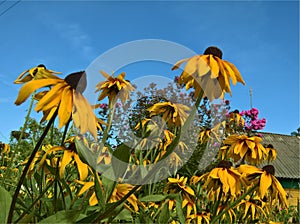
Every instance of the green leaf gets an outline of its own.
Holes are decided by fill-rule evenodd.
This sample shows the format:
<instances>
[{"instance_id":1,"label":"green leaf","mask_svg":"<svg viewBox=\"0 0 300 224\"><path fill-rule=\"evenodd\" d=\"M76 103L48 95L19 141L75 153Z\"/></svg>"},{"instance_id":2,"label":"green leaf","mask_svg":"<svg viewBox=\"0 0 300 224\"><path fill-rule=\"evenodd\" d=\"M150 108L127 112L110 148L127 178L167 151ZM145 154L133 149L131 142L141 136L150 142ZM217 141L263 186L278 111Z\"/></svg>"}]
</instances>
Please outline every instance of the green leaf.
<instances>
[{"instance_id":1,"label":"green leaf","mask_svg":"<svg viewBox=\"0 0 300 224\"><path fill-rule=\"evenodd\" d=\"M104 189L105 194L106 202L108 202L114 189L116 185L116 182L110 179L103 175L101 179L102 179L102 182Z\"/></svg>"},{"instance_id":2,"label":"green leaf","mask_svg":"<svg viewBox=\"0 0 300 224\"><path fill-rule=\"evenodd\" d=\"M176 212L178 217L181 224L185 224L186 223L185 218L185 216L183 212L182 205L182 198L180 194L176 197Z\"/></svg>"},{"instance_id":3,"label":"green leaf","mask_svg":"<svg viewBox=\"0 0 300 224\"><path fill-rule=\"evenodd\" d=\"M96 167L96 158L95 153L92 152L82 141L78 140L75 137L75 143L77 151L80 157L81 160L82 158L82 161L92 167Z\"/></svg>"},{"instance_id":4,"label":"green leaf","mask_svg":"<svg viewBox=\"0 0 300 224\"><path fill-rule=\"evenodd\" d=\"M80 214L80 212L75 210L71 210L67 211L60 211L53 215L46 218L39 222L42 223L74 223L76 221Z\"/></svg>"},{"instance_id":5,"label":"green leaf","mask_svg":"<svg viewBox=\"0 0 300 224\"><path fill-rule=\"evenodd\" d=\"M9 212L12 199L10 193L4 189L5 188L0 187L0 206L1 210L0 215L0 223L7 223L7 219Z\"/></svg>"},{"instance_id":6,"label":"green leaf","mask_svg":"<svg viewBox=\"0 0 300 224\"><path fill-rule=\"evenodd\" d=\"M168 204L166 203L163 208L160 214L158 219L158 223L162 223L163 224L168 223L168 221L170 217L169 209L168 208Z\"/></svg>"},{"instance_id":7,"label":"green leaf","mask_svg":"<svg viewBox=\"0 0 300 224\"><path fill-rule=\"evenodd\" d=\"M128 166L128 164L130 157L131 152L130 151L130 147L124 144L122 144L117 147L117 148L113 153L112 161L112 165L116 179L121 178L122 178L126 171Z\"/></svg>"},{"instance_id":8,"label":"green leaf","mask_svg":"<svg viewBox=\"0 0 300 224\"><path fill-rule=\"evenodd\" d=\"M96 196L98 200L98 205L99 205L101 209L103 209L105 205L105 202L103 193L102 188L100 184L100 180L98 175L96 171L94 171L94 176L95 190Z\"/></svg>"},{"instance_id":9,"label":"green leaf","mask_svg":"<svg viewBox=\"0 0 300 224\"><path fill-rule=\"evenodd\" d=\"M132 221L133 218L130 211L126 209L124 209L113 219L117 221L117 220Z\"/></svg>"},{"instance_id":10,"label":"green leaf","mask_svg":"<svg viewBox=\"0 0 300 224\"><path fill-rule=\"evenodd\" d=\"M163 200L168 196L164 195L148 195L146 196L145 196L139 199L140 201L147 202L159 202Z\"/></svg>"},{"instance_id":11,"label":"green leaf","mask_svg":"<svg viewBox=\"0 0 300 224\"><path fill-rule=\"evenodd\" d=\"M76 223L93 223L99 215L99 211L96 211L91 214L90 215L78 220L76 220Z\"/></svg>"}]
</instances>

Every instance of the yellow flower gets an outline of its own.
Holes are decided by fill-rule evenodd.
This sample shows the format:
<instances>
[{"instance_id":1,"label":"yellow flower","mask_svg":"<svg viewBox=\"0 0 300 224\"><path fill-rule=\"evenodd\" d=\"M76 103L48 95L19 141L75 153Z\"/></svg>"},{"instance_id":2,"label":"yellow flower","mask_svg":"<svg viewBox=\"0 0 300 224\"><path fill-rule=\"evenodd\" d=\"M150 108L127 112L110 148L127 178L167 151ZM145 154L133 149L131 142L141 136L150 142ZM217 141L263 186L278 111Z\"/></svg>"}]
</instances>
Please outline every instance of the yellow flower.
<instances>
[{"instance_id":1,"label":"yellow flower","mask_svg":"<svg viewBox=\"0 0 300 224\"><path fill-rule=\"evenodd\" d=\"M41 64L36 67L34 67L21 73L18 77L14 82L16 84L20 84L31 81L31 80L36 79L34 80L41 79L45 79L50 78L50 79L55 78L57 77L53 74L60 74L60 72L56 72L51 70L46 69L45 65Z\"/></svg>"},{"instance_id":2,"label":"yellow flower","mask_svg":"<svg viewBox=\"0 0 300 224\"><path fill-rule=\"evenodd\" d=\"M109 203L111 203L116 202L122 199L133 187L133 186L129 184L119 183L115 188L112 193L111 198L110 196ZM82 184L83 186L80 191L79 190L78 196L80 196L85 192L93 187L94 187L94 181L85 182L81 181L75 181L78 183ZM132 194L127 198L127 202L132 205L135 211L138 211L139 209L138 204L138 200L134 194ZM94 191L95 189L90 190L93 192L89 200L89 205L92 206L96 205L98 204L98 200ZM131 210L131 208L126 204L123 205L128 209Z\"/></svg>"},{"instance_id":3,"label":"yellow flower","mask_svg":"<svg viewBox=\"0 0 300 224\"><path fill-rule=\"evenodd\" d=\"M236 215L233 209L231 207L227 212L227 213L223 214L220 221L224 221L222 220L226 219L228 213L230 220L230 223L233 223L233 217L236 217ZM222 204L224 205L218 206L217 210L217 214L215 215L217 215L221 212L226 209L227 205L226 205Z\"/></svg>"},{"instance_id":4,"label":"yellow flower","mask_svg":"<svg viewBox=\"0 0 300 224\"><path fill-rule=\"evenodd\" d=\"M195 176L190 180L194 184L198 182L203 180L204 182L203 189L207 189L207 191L211 193L216 195L219 193L219 189L223 189L222 190L226 196L230 191L230 195L234 197L241 193L241 183L240 179L241 175L240 174L237 170L233 168L231 163L227 161L222 160L218 165L218 167L213 169L209 172L199 177Z\"/></svg>"},{"instance_id":5,"label":"yellow flower","mask_svg":"<svg viewBox=\"0 0 300 224\"><path fill-rule=\"evenodd\" d=\"M36 111L41 111L46 112L52 114L58 107L59 128L61 128L68 123L68 121L72 118L74 123L76 127L80 129L80 133L83 134L89 131L96 139L97 135L97 131L98 123L95 115L93 112L92 108L88 102L82 94L86 87L86 75L84 71L69 74L65 79L62 79L57 77L49 78L45 79L33 80L23 85L19 92L18 97L15 102L16 105L20 105L35 91L40 88L48 86L52 86L51 90L48 91L45 95L41 97L37 104L35 108ZM51 119L48 113L45 119Z\"/></svg>"},{"instance_id":6,"label":"yellow flower","mask_svg":"<svg viewBox=\"0 0 300 224\"><path fill-rule=\"evenodd\" d=\"M189 194L186 194L186 193L182 195L183 197L182 204L182 208L187 207L187 210L186 217L189 217L190 216L192 211L193 211L193 214L197 214L197 210L196 205L194 201Z\"/></svg>"},{"instance_id":7,"label":"yellow flower","mask_svg":"<svg viewBox=\"0 0 300 224\"><path fill-rule=\"evenodd\" d=\"M63 178L64 176L65 169L69 163L70 164L74 160L78 171L80 180L84 180L87 178L88 174L88 165L82 162L77 153L74 141L73 142L74 138L70 138L70 139L65 142L65 143L69 143L67 147L65 146L54 146L47 149L47 150L41 158L39 169L43 166L48 155L61 151L63 151L63 154L61 160L59 164L59 172L60 178Z\"/></svg>"},{"instance_id":8,"label":"yellow flower","mask_svg":"<svg viewBox=\"0 0 300 224\"><path fill-rule=\"evenodd\" d=\"M242 116L240 115L238 110L236 110L230 113L229 114L229 119L227 124L231 131L232 128L238 127L242 127L243 129L245 122Z\"/></svg>"},{"instance_id":9,"label":"yellow flower","mask_svg":"<svg viewBox=\"0 0 300 224\"><path fill-rule=\"evenodd\" d=\"M267 152L263 146L260 142L262 142L262 138L255 136L249 137L245 135L231 135L226 139L224 140L224 144L230 145L230 147L228 151L228 156L233 158L235 162L243 158L251 164L260 164L260 163L264 158Z\"/></svg>"},{"instance_id":10,"label":"yellow flower","mask_svg":"<svg viewBox=\"0 0 300 224\"><path fill-rule=\"evenodd\" d=\"M279 204L280 203L287 208L288 205L286 197L287 195L285 191L280 183L274 175L275 175L275 168L271 165L267 165L260 169L256 167L249 165L241 165L238 169L240 173L242 173L251 184L258 176L259 178L259 195L263 200L264 196L269 196L270 196L272 200L279 200ZM268 189L270 194L268 195Z\"/></svg>"},{"instance_id":11,"label":"yellow flower","mask_svg":"<svg viewBox=\"0 0 300 224\"><path fill-rule=\"evenodd\" d=\"M195 196L194 190L188 186L186 185L187 181L187 177L182 176L181 178L178 174L177 174L176 178L168 178L168 183L166 189L172 193L180 191L184 192L192 196Z\"/></svg>"},{"instance_id":12,"label":"yellow flower","mask_svg":"<svg viewBox=\"0 0 300 224\"><path fill-rule=\"evenodd\" d=\"M247 197L241 201L238 205L238 210L242 210L244 214L245 215L241 218L244 219L247 217L249 211L249 215L251 215L251 218L252 220L257 219L261 219L259 218L263 215L265 217L266 217L266 213L264 211L264 206L265 202L262 201L258 196L254 196L252 200L249 195L245 196Z\"/></svg>"},{"instance_id":13,"label":"yellow flower","mask_svg":"<svg viewBox=\"0 0 300 224\"><path fill-rule=\"evenodd\" d=\"M106 164L111 164L111 159L112 159L107 147L103 147L102 150L102 151L97 160L97 164L103 163Z\"/></svg>"},{"instance_id":14,"label":"yellow flower","mask_svg":"<svg viewBox=\"0 0 300 224\"><path fill-rule=\"evenodd\" d=\"M179 78L179 84L185 84L187 89L193 87L195 90L195 97L198 97L201 90L204 90L204 94L211 100L221 97L222 98L224 97L224 93L226 92L231 94L230 83L230 78L235 86L237 82L244 84L245 83L236 67L231 63L222 59L222 51L216 47L210 47L205 50L204 55L197 55L193 57L181 60L176 63L172 69L172 70L177 69L185 62L187 62L183 72Z\"/></svg>"},{"instance_id":15,"label":"yellow flower","mask_svg":"<svg viewBox=\"0 0 300 224\"><path fill-rule=\"evenodd\" d=\"M198 136L198 140L200 143L204 143L209 139L214 139L220 142L220 136L219 134L221 126L224 126L225 124L225 122L220 122L222 123L219 123L212 128L208 128L201 131Z\"/></svg>"},{"instance_id":16,"label":"yellow flower","mask_svg":"<svg viewBox=\"0 0 300 224\"><path fill-rule=\"evenodd\" d=\"M122 199L134 186L129 184L121 183L119 183L114 190L109 201L110 202L116 202ZM138 200L134 194L131 194L127 199L127 200L133 207L135 211L137 211L139 210L138 205Z\"/></svg>"},{"instance_id":17,"label":"yellow flower","mask_svg":"<svg viewBox=\"0 0 300 224\"><path fill-rule=\"evenodd\" d=\"M64 176L65 169L68 164L70 164L71 161L75 161L77 169L79 173L80 180L84 180L87 178L88 174L88 169L89 169L88 165L82 162L78 155L76 150L75 143L73 142L71 143L70 143L68 147L60 147L60 149L64 151L64 153L61 160L61 163L59 172L60 178L63 178Z\"/></svg>"},{"instance_id":18,"label":"yellow flower","mask_svg":"<svg viewBox=\"0 0 300 224\"><path fill-rule=\"evenodd\" d=\"M10 146L8 144L0 142L0 153L6 154L7 157L10 151Z\"/></svg>"},{"instance_id":19,"label":"yellow flower","mask_svg":"<svg viewBox=\"0 0 300 224\"><path fill-rule=\"evenodd\" d=\"M161 114L164 121L169 125L173 125L178 126L183 125L188 116L187 110L188 111L191 109L187 106L182 104L176 104L169 102L160 102L162 103L157 103L152 106L153 107L148 108L149 113L150 111L150 116L153 116Z\"/></svg>"},{"instance_id":20,"label":"yellow flower","mask_svg":"<svg viewBox=\"0 0 300 224\"><path fill-rule=\"evenodd\" d=\"M110 104L116 102L117 98L121 99L122 103L124 104L127 99L129 99L130 95L130 91L134 91L134 88L129 81L125 80L125 74L124 72L120 74L115 78L116 77L111 76L104 71L100 71L100 72L107 80L108 81L99 82L96 86L96 92L101 91L102 91L98 98L98 101L100 101L106 97L106 95L109 99Z\"/></svg>"},{"instance_id":21,"label":"yellow flower","mask_svg":"<svg viewBox=\"0 0 300 224\"><path fill-rule=\"evenodd\" d=\"M210 222L211 214L209 212L203 211L201 212L200 212L193 214L189 216L187 216L187 222L188 224L192 222L190 221L196 220L194 221L198 224L205 223L209 224Z\"/></svg>"},{"instance_id":22,"label":"yellow flower","mask_svg":"<svg viewBox=\"0 0 300 224\"><path fill-rule=\"evenodd\" d=\"M274 148L272 144L268 144L265 148L266 150L267 156L266 160L267 158L268 162L273 161L275 160L277 156L277 152L275 148Z\"/></svg>"}]
</instances>

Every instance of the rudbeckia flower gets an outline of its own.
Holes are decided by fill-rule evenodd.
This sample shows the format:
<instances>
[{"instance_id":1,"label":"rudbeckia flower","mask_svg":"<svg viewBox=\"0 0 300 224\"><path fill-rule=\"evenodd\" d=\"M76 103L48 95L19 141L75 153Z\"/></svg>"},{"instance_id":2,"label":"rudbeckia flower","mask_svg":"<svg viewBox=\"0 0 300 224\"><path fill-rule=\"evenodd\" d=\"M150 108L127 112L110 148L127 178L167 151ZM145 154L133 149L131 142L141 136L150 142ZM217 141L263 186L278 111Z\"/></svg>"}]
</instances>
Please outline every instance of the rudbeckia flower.
<instances>
[{"instance_id":1,"label":"rudbeckia flower","mask_svg":"<svg viewBox=\"0 0 300 224\"><path fill-rule=\"evenodd\" d=\"M213 169L209 172L199 177L195 176L190 180L194 184L198 182L203 180L204 182L203 189L207 189L208 192L211 192L212 196L214 193L215 195L219 194L219 190L222 189L222 191L226 196L230 191L230 195L234 197L241 193L241 174L234 168L233 168L231 163L227 161L222 160L218 165L219 166Z\"/></svg>"},{"instance_id":2,"label":"rudbeckia flower","mask_svg":"<svg viewBox=\"0 0 300 224\"><path fill-rule=\"evenodd\" d=\"M135 186L129 184L123 183L119 183L114 190L109 201L110 203L119 201L120 200ZM139 210L138 205L138 200L134 194L131 194L127 199L127 200L133 207L135 211L137 211ZM125 205L126 207L126 204Z\"/></svg>"},{"instance_id":3,"label":"rudbeckia flower","mask_svg":"<svg viewBox=\"0 0 300 224\"><path fill-rule=\"evenodd\" d=\"M187 110L188 111L191 109L187 106L182 104L177 104L169 102L160 102L162 103L157 103L150 107L148 110L150 112L150 116L153 116L161 114L164 121L169 125L173 125L178 126L183 125L188 116Z\"/></svg>"},{"instance_id":4,"label":"rudbeckia flower","mask_svg":"<svg viewBox=\"0 0 300 224\"><path fill-rule=\"evenodd\" d=\"M97 164L103 163L107 165L112 163L111 162L112 157L109 152L107 147L103 147L101 153L98 158L97 160Z\"/></svg>"},{"instance_id":5,"label":"rudbeckia flower","mask_svg":"<svg viewBox=\"0 0 300 224\"><path fill-rule=\"evenodd\" d=\"M186 213L186 217L189 217L190 216L192 211L193 211L193 214L197 214L197 210L195 202L191 197L191 196L188 195L190 194L184 194L183 197L182 204L182 208L185 208L185 206L187 211Z\"/></svg>"},{"instance_id":6,"label":"rudbeckia flower","mask_svg":"<svg viewBox=\"0 0 300 224\"><path fill-rule=\"evenodd\" d=\"M235 86L237 82L244 84L245 83L236 67L231 63L222 59L222 51L216 47L210 47L205 50L204 54L181 60L176 63L172 69L173 70L177 69L185 62L187 62L183 72L180 76L178 82L180 84L185 84L187 89L193 87L195 90L195 97L198 97L200 92L203 90L205 95L211 100L221 97L222 98L224 97L224 93L226 92L231 94L230 83L230 79Z\"/></svg>"},{"instance_id":7,"label":"rudbeckia flower","mask_svg":"<svg viewBox=\"0 0 300 224\"><path fill-rule=\"evenodd\" d=\"M51 78L41 79L37 80L33 80L24 84L20 90L17 98L15 102L16 105L20 105L35 91L43 87L51 86L52 88L40 98L35 108L36 111L41 111L46 112L46 118L44 114L45 119L50 119L49 113L53 114L58 107L59 128L61 128L68 123L71 118L77 128L79 128L81 135L89 131L96 139L97 135L97 128L98 127L97 119L93 111L91 106L82 94L86 87L86 75L84 71L69 74L64 80L55 76Z\"/></svg>"},{"instance_id":8,"label":"rudbeckia flower","mask_svg":"<svg viewBox=\"0 0 300 224\"><path fill-rule=\"evenodd\" d=\"M285 191L280 183L274 175L275 175L275 168L271 165L267 165L260 169L256 167L249 165L241 165L238 169L240 173L242 173L251 184L254 181L258 178L259 184L258 192L260 197L263 198L266 196L270 196L272 200L279 200L279 202L287 208L288 203L286 197L287 195ZM270 194L267 193L269 192Z\"/></svg>"},{"instance_id":9,"label":"rudbeckia flower","mask_svg":"<svg viewBox=\"0 0 300 224\"><path fill-rule=\"evenodd\" d=\"M189 223L187 224L192 223L190 222L200 224L202 223L206 223L208 224L210 223L211 215L209 212L203 211L202 212L198 212L189 216L187 216L187 223ZM191 222L194 220L195 222Z\"/></svg>"},{"instance_id":10,"label":"rudbeckia flower","mask_svg":"<svg viewBox=\"0 0 300 224\"><path fill-rule=\"evenodd\" d=\"M0 142L0 153L6 154L7 157L10 151L10 146L8 144Z\"/></svg>"},{"instance_id":11,"label":"rudbeckia flower","mask_svg":"<svg viewBox=\"0 0 300 224\"><path fill-rule=\"evenodd\" d=\"M233 220L234 217L235 219L236 215L233 209L231 208L226 212L228 213L223 214L221 218L220 219L221 223L224 220L226 220L228 214L230 221L230 223L234 223ZM217 215L221 212L226 209L227 205L226 204L222 204L224 205L218 206L216 214Z\"/></svg>"},{"instance_id":12,"label":"rudbeckia flower","mask_svg":"<svg viewBox=\"0 0 300 224\"><path fill-rule=\"evenodd\" d=\"M267 153L265 149L262 144L261 145L262 139L259 137L255 136L249 137L245 135L234 135L236 134L229 136L228 138L224 140L224 144L230 145L230 147L228 151L228 156L233 158L235 163L236 162L243 158L251 164L260 164L261 162L264 158Z\"/></svg>"},{"instance_id":13,"label":"rudbeckia flower","mask_svg":"<svg viewBox=\"0 0 300 224\"><path fill-rule=\"evenodd\" d=\"M172 193L182 191L183 193L187 193L188 195L195 196L194 190L188 186L187 185L187 177L181 176L183 177L179 177L179 175L177 175L176 178L168 178L168 183L166 187L166 190L171 192Z\"/></svg>"},{"instance_id":14,"label":"rudbeckia flower","mask_svg":"<svg viewBox=\"0 0 300 224\"><path fill-rule=\"evenodd\" d=\"M63 179L66 166L72 162L73 161L75 162L79 175L80 180L84 180L87 178L89 169L88 165L82 162L76 150L75 143L72 142L67 148L65 147L59 147L61 148L59 149L64 151L61 161L61 163L59 173L61 179L62 177Z\"/></svg>"},{"instance_id":15,"label":"rudbeckia flower","mask_svg":"<svg viewBox=\"0 0 300 224\"><path fill-rule=\"evenodd\" d=\"M265 209L264 206L265 202L264 202L257 196L255 196L252 198L251 199L249 195L247 195L246 198L241 201L237 206L238 206L238 210L242 210L244 214L245 215L241 218L244 219L249 215L250 215L252 220L257 219L261 219L259 218L263 216L266 217L266 214L264 210Z\"/></svg>"},{"instance_id":16,"label":"rudbeckia flower","mask_svg":"<svg viewBox=\"0 0 300 224\"><path fill-rule=\"evenodd\" d=\"M109 99L110 104L113 103L119 98L122 102L124 104L127 99L129 99L130 95L130 91L134 91L134 88L129 81L124 79L125 78L125 74L124 72L120 74L116 77L111 76L104 71L100 71L100 72L107 80L108 81L99 82L96 86L96 92L101 91L102 91L98 98L98 101L100 101L106 97L106 95Z\"/></svg>"},{"instance_id":17,"label":"rudbeckia flower","mask_svg":"<svg viewBox=\"0 0 300 224\"><path fill-rule=\"evenodd\" d=\"M45 65L41 64L36 67L34 67L21 73L18 77L14 82L16 84L22 84L30 81L34 79L36 80L39 79L55 78L57 77L53 74L59 74L62 72L57 72L47 69L46 69Z\"/></svg>"},{"instance_id":18,"label":"rudbeckia flower","mask_svg":"<svg viewBox=\"0 0 300 224\"><path fill-rule=\"evenodd\" d=\"M115 188L112 193L111 198L110 196L109 203L111 203L116 202L122 199L133 187L133 186L129 184L119 183ZM80 196L88 190L94 187L94 181L85 182L81 181L75 181L77 182L83 185L83 186L80 191L79 190L78 196ZM138 205L138 201L137 197L133 194L127 198L127 202L132 205L135 211L138 211L139 209ZM89 200L89 205L92 206L93 206L98 204L98 200L95 192L93 192ZM123 205L128 209L131 210L131 208L126 204ZM94 189L91 190L94 191Z\"/></svg>"},{"instance_id":19,"label":"rudbeckia flower","mask_svg":"<svg viewBox=\"0 0 300 224\"><path fill-rule=\"evenodd\" d=\"M274 148L272 144L268 144L265 148L267 153L267 158L265 158L269 161L267 162L274 161L276 159L277 153L276 149Z\"/></svg>"}]
</instances>

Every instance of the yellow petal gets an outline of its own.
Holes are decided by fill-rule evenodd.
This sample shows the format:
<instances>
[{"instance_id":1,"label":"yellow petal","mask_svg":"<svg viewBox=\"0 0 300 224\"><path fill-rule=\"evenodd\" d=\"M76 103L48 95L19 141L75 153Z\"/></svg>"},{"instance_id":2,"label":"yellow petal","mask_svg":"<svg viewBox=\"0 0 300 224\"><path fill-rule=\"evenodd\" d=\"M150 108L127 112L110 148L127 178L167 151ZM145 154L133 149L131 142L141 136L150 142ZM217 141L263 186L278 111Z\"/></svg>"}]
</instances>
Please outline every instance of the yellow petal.
<instances>
[{"instance_id":1,"label":"yellow petal","mask_svg":"<svg viewBox=\"0 0 300 224\"><path fill-rule=\"evenodd\" d=\"M261 197L262 199L265 195L268 189L271 185L272 184L272 180L271 175L266 173L267 172L263 172L260 178L260 191Z\"/></svg>"},{"instance_id":2,"label":"yellow petal","mask_svg":"<svg viewBox=\"0 0 300 224\"><path fill-rule=\"evenodd\" d=\"M205 75L211 70L208 64L208 61L209 55L204 55L200 57L198 63L198 74L200 77Z\"/></svg>"},{"instance_id":3,"label":"yellow petal","mask_svg":"<svg viewBox=\"0 0 300 224\"><path fill-rule=\"evenodd\" d=\"M65 150L62 158L61 165L59 172L60 178L63 178L64 174L65 168L71 161L72 160L73 152L69 151L70 150Z\"/></svg>"},{"instance_id":4,"label":"yellow petal","mask_svg":"<svg viewBox=\"0 0 300 224\"><path fill-rule=\"evenodd\" d=\"M33 92L40 88L51 85L55 84L61 81L58 79L43 79L39 80L34 80L27 83L22 86L20 90L17 98L15 102L16 105L19 105L23 103Z\"/></svg>"},{"instance_id":5,"label":"yellow petal","mask_svg":"<svg viewBox=\"0 0 300 224\"><path fill-rule=\"evenodd\" d=\"M64 89L61 96L61 101L59 107L58 113L59 121L59 128L62 128L69 120L71 116L73 104L73 90L69 86L65 88Z\"/></svg>"},{"instance_id":6,"label":"yellow petal","mask_svg":"<svg viewBox=\"0 0 300 224\"><path fill-rule=\"evenodd\" d=\"M56 85L40 99L36 106L35 110L38 111L43 110L47 110L49 107L50 102L52 106L50 108L53 106L57 106L60 101L61 97L61 92L63 91L63 87L67 86L66 85L65 83L60 83ZM44 109L44 106L47 105L47 109Z\"/></svg>"},{"instance_id":7,"label":"yellow petal","mask_svg":"<svg viewBox=\"0 0 300 224\"><path fill-rule=\"evenodd\" d=\"M94 186L94 182L92 181L90 182L85 182L83 187L81 189L78 194L78 196L80 196L89 189Z\"/></svg>"},{"instance_id":8,"label":"yellow petal","mask_svg":"<svg viewBox=\"0 0 300 224\"><path fill-rule=\"evenodd\" d=\"M96 195L95 191L91 196L89 200L89 205L92 206L97 205L98 204L98 200L96 196Z\"/></svg>"},{"instance_id":9,"label":"yellow petal","mask_svg":"<svg viewBox=\"0 0 300 224\"><path fill-rule=\"evenodd\" d=\"M217 61L216 61L214 56L212 55L208 55L210 56L209 59L209 65L211 69L211 78L217 78L219 75L219 66Z\"/></svg>"},{"instance_id":10,"label":"yellow petal","mask_svg":"<svg viewBox=\"0 0 300 224\"><path fill-rule=\"evenodd\" d=\"M175 70L179 68L183 63L189 60L189 58L185 58L185 59L180 60L174 64L174 65L171 70Z\"/></svg>"},{"instance_id":11,"label":"yellow petal","mask_svg":"<svg viewBox=\"0 0 300 224\"><path fill-rule=\"evenodd\" d=\"M74 154L74 158L76 162L80 178L80 180L85 180L87 178L88 174L88 165L82 162L77 154Z\"/></svg>"}]
</instances>

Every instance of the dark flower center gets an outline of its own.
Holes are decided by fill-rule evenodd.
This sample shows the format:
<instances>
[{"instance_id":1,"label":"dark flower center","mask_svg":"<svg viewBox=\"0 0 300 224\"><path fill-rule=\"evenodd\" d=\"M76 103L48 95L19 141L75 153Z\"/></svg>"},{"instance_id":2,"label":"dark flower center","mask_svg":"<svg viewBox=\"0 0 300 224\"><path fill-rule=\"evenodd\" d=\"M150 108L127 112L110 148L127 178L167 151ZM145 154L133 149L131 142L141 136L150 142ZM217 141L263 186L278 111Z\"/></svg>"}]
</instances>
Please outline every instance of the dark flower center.
<instances>
[{"instance_id":1,"label":"dark flower center","mask_svg":"<svg viewBox=\"0 0 300 224\"><path fill-rule=\"evenodd\" d=\"M65 77L65 79L64 79L72 88L81 93L83 93L86 88L87 84L86 75L85 71L82 71L78 72L72 73Z\"/></svg>"},{"instance_id":2,"label":"dark flower center","mask_svg":"<svg viewBox=\"0 0 300 224\"><path fill-rule=\"evenodd\" d=\"M221 60L222 58L222 54L223 54L221 50L218 48L214 46L212 46L208 47L204 52L204 55L209 55L209 54L219 57Z\"/></svg>"},{"instance_id":3,"label":"dark flower center","mask_svg":"<svg viewBox=\"0 0 300 224\"><path fill-rule=\"evenodd\" d=\"M45 69L46 69L46 66L42 64L39 64L37 67L37 69L36 67L32 73L34 77L35 76L37 72L39 67L41 67Z\"/></svg>"},{"instance_id":4,"label":"dark flower center","mask_svg":"<svg viewBox=\"0 0 300 224\"><path fill-rule=\"evenodd\" d=\"M217 167L220 168L224 168L228 169L231 168L232 164L230 161L227 161L224 160L220 161Z\"/></svg>"},{"instance_id":5,"label":"dark flower center","mask_svg":"<svg viewBox=\"0 0 300 224\"><path fill-rule=\"evenodd\" d=\"M268 144L266 148L274 148L272 144Z\"/></svg>"},{"instance_id":6,"label":"dark flower center","mask_svg":"<svg viewBox=\"0 0 300 224\"><path fill-rule=\"evenodd\" d=\"M72 152L76 152L77 153L76 147L75 143L71 142L73 143L70 143L68 147L67 146L68 150L70 150Z\"/></svg>"},{"instance_id":7,"label":"dark flower center","mask_svg":"<svg viewBox=\"0 0 300 224\"><path fill-rule=\"evenodd\" d=\"M274 176L275 174L275 170L274 166L270 165L267 165L263 167L262 170L263 170L268 174L270 174Z\"/></svg>"}]
</instances>

